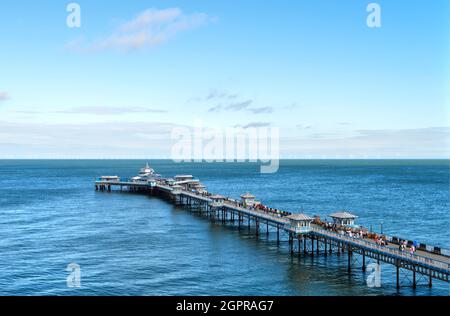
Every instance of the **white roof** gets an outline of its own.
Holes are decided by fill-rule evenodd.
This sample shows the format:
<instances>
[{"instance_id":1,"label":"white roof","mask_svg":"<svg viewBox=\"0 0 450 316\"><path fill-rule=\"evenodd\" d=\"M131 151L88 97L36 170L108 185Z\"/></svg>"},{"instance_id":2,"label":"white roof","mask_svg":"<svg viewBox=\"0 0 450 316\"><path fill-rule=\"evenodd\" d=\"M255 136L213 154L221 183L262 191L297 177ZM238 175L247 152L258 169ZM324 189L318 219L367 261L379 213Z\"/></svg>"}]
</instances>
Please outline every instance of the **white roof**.
<instances>
[{"instance_id":1,"label":"white roof","mask_svg":"<svg viewBox=\"0 0 450 316\"><path fill-rule=\"evenodd\" d=\"M248 193L241 195L241 198L248 199L254 199L255 197L255 196L249 193Z\"/></svg>"},{"instance_id":2,"label":"white roof","mask_svg":"<svg viewBox=\"0 0 450 316\"><path fill-rule=\"evenodd\" d=\"M194 177L191 175L179 175L175 176L175 179L191 179Z\"/></svg>"},{"instance_id":3,"label":"white roof","mask_svg":"<svg viewBox=\"0 0 450 316\"><path fill-rule=\"evenodd\" d=\"M293 214L286 217L290 219L292 220L299 221L311 221L314 219L309 216L305 214Z\"/></svg>"},{"instance_id":4,"label":"white roof","mask_svg":"<svg viewBox=\"0 0 450 316\"><path fill-rule=\"evenodd\" d=\"M225 199L225 197L220 195L213 195L208 198L213 199L217 199L215 200L220 199Z\"/></svg>"},{"instance_id":5,"label":"white roof","mask_svg":"<svg viewBox=\"0 0 450 316\"><path fill-rule=\"evenodd\" d=\"M342 212L337 212L330 215L330 217L334 218L343 219L354 219L358 217L359 216L357 216L345 211L340 211Z\"/></svg>"}]
</instances>

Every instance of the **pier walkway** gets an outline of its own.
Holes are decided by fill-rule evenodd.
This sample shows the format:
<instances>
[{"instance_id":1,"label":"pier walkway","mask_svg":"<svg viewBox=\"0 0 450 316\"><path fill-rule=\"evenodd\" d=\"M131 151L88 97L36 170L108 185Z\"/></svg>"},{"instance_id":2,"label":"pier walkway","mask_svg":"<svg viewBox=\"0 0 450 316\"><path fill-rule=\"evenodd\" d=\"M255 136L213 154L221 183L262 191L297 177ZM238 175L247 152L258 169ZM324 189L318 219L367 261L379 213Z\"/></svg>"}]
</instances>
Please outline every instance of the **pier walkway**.
<instances>
[{"instance_id":1,"label":"pier walkway","mask_svg":"<svg viewBox=\"0 0 450 316\"><path fill-rule=\"evenodd\" d=\"M384 246L379 245L374 239L361 236L357 238L348 236L323 227L309 220L265 212L252 205L245 205L238 201L223 196L215 195L203 190L199 191L193 190L188 187L189 181L169 182L165 179L156 178L146 181L121 181L103 177L95 180L95 188L99 191L111 191L114 187L131 192L138 192L167 198L176 205L184 206L205 214L213 221L218 221L236 223L241 227L245 221L249 228L253 222L257 236L260 232L260 226L265 224L267 235L269 231L269 227L276 228L277 242L280 242L280 232L286 233L289 237L290 252L294 255L294 246L296 239L298 243L297 251L299 255L307 255L312 256L321 254L326 256L335 253L339 256L347 252L348 260L348 270L350 271L356 260L352 257L357 254L361 260L361 270L366 271L366 258L376 259L377 263L382 262L396 266L396 282L398 289L401 285L400 276L400 269L412 271L412 286L417 287L417 275L426 276L431 288L434 279L449 283L450 269L450 254L444 251L434 252L430 250L435 248L419 249L413 254L399 249L399 245L391 242Z\"/></svg>"}]
</instances>

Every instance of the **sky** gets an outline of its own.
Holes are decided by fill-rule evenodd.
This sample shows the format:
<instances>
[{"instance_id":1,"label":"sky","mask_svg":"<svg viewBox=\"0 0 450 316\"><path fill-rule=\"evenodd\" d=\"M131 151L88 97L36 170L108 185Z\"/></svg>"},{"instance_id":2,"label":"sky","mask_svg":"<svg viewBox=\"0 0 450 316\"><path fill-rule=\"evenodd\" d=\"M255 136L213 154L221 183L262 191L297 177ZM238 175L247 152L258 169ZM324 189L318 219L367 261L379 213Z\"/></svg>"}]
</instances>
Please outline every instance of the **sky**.
<instances>
[{"instance_id":1,"label":"sky","mask_svg":"<svg viewBox=\"0 0 450 316\"><path fill-rule=\"evenodd\" d=\"M174 128L193 125L200 121L206 127L221 129L229 127L263 127L279 129L281 158L450 158L449 65L450 6L448 0L400 0L392 1L330 0L243 0L125 1L79 0L81 23L80 28L69 28L67 22L69 1L50 0L36 1L0 1L0 158L169 158L174 140L170 136ZM367 7L372 1L380 5L381 28L372 28L367 26Z\"/></svg>"}]
</instances>

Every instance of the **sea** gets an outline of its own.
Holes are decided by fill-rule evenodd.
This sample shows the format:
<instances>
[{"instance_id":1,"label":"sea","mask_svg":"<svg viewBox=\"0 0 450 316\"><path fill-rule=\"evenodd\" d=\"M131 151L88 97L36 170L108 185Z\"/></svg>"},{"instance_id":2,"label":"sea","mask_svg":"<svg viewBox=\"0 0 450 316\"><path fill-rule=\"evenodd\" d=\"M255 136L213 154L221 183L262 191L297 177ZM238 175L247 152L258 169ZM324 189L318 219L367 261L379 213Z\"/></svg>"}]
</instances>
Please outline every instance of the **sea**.
<instances>
[{"instance_id":1,"label":"sea","mask_svg":"<svg viewBox=\"0 0 450 316\"><path fill-rule=\"evenodd\" d=\"M254 230L210 221L206 218L158 197L122 192L95 192L94 180L101 175L117 175L127 179L133 176L148 162L144 160L0 160L0 295L63 295L113 296L122 295L156 296L169 295L279 295L283 296L338 295L450 295L449 283L435 281L431 290L427 285L427 278L418 278L418 288L411 288L411 274L401 270L402 288L396 289L394 269L388 265L382 265L380 287L370 287L370 273L361 270L361 261L356 256L352 272L347 272L347 256L325 256L306 257L290 254L286 235L282 235L282 242L277 244L275 231L257 236ZM358 216L357 223L378 232L448 249L450 245L450 207L449 180L450 162L446 160L281 160L279 172L261 175L259 163L178 163L168 160L147 160L153 169L164 177L172 177L178 174L192 174L206 185L209 191L236 198L249 191L265 205L294 213L300 212L325 218L334 211L347 210ZM79 273L74 284L74 268Z\"/></svg>"}]
</instances>

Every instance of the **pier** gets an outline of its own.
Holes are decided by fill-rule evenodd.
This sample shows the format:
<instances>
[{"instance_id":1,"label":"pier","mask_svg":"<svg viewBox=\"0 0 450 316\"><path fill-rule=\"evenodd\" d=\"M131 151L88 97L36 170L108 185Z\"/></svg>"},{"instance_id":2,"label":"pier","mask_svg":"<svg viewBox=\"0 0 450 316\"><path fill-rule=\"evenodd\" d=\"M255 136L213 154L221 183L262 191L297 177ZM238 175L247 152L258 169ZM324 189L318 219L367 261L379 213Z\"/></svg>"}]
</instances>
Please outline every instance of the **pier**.
<instances>
[{"instance_id":1,"label":"pier","mask_svg":"<svg viewBox=\"0 0 450 316\"><path fill-rule=\"evenodd\" d=\"M176 205L181 206L205 216L213 222L235 225L240 229L244 227L250 228L254 227L256 236L275 230L277 243L282 242L282 235L287 236L291 255L306 256L329 256L334 255L347 257L347 270L358 269L366 272L366 263L370 259L378 263L384 263L394 266L396 271L396 288L403 286L400 276L402 270L408 271L413 275L408 285L414 288L418 285L418 279L426 279L428 287L432 287L434 279L449 283L450 267L450 251L411 241L404 241L400 238L381 236L353 224L357 217L347 212L339 212L330 215L334 222L321 221L318 217L313 218L305 214L293 214L264 206L255 200L256 197L248 193L243 194L239 200L208 192L203 184L189 175L176 176L172 179L166 179L154 174L153 170L148 165L142 169L138 176L128 180L122 180L117 176L105 176L98 178L95 182L96 191L104 192L121 191L140 193L163 198ZM413 245L417 249L413 253L407 252ZM402 242L407 246L401 251Z\"/></svg>"}]
</instances>

